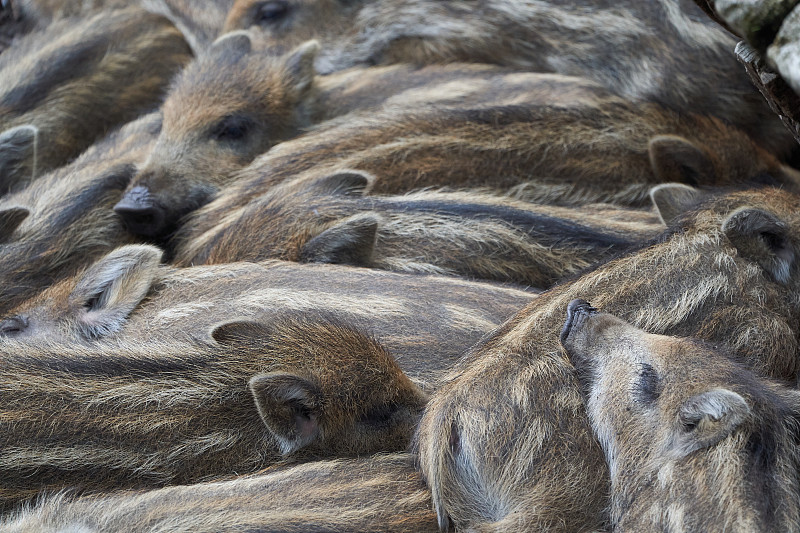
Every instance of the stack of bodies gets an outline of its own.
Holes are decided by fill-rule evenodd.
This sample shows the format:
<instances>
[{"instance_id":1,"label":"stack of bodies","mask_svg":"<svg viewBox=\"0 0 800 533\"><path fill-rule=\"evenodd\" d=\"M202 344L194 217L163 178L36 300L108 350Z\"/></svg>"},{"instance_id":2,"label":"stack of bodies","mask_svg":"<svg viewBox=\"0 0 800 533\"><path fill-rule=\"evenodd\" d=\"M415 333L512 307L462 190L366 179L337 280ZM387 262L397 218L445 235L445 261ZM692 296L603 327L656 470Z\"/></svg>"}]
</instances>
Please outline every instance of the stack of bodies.
<instances>
[{"instance_id":1,"label":"stack of bodies","mask_svg":"<svg viewBox=\"0 0 800 533\"><path fill-rule=\"evenodd\" d=\"M733 38L688 0L529 2L510 0L93 0L8 0L0 12L0 532L302 531L727 531L800 531L800 176L791 165L800 150L736 63Z\"/></svg>"}]
</instances>

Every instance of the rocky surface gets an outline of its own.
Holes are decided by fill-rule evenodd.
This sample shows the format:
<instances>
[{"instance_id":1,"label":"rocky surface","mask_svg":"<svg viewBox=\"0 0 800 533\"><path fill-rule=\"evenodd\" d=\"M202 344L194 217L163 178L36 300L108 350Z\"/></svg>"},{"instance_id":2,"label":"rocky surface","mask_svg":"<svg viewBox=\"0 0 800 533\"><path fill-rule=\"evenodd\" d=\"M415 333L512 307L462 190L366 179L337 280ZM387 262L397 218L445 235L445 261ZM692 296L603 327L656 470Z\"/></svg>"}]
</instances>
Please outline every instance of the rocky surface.
<instances>
[{"instance_id":1,"label":"rocky surface","mask_svg":"<svg viewBox=\"0 0 800 533\"><path fill-rule=\"evenodd\" d=\"M751 79L800 144L800 64L800 0L694 0L713 20L745 40L736 46L736 55L742 63Z\"/></svg>"}]
</instances>

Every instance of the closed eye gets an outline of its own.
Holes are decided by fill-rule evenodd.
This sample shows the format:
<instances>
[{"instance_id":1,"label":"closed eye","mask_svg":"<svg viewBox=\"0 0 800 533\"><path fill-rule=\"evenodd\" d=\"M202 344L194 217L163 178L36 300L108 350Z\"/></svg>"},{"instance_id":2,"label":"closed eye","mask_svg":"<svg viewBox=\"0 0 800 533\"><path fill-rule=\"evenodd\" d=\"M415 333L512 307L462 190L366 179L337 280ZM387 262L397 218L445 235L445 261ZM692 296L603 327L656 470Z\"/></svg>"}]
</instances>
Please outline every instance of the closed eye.
<instances>
[{"instance_id":1,"label":"closed eye","mask_svg":"<svg viewBox=\"0 0 800 533\"><path fill-rule=\"evenodd\" d=\"M13 337L18 335L25 331L29 327L29 322L27 317L23 315L16 315L16 316L0 321L0 335L4 336Z\"/></svg>"},{"instance_id":2,"label":"closed eye","mask_svg":"<svg viewBox=\"0 0 800 533\"><path fill-rule=\"evenodd\" d=\"M213 139L225 142L240 142L246 139L254 128L255 124L250 118L237 115L232 115L224 118L213 127L210 134Z\"/></svg>"},{"instance_id":3,"label":"closed eye","mask_svg":"<svg viewBox=\"0 0 800 533\"><path fill-rule=\"evenodd\" d=\"M633 395L635 401L643 403L651 403L657 400L661 392L661 380L653 367L646 363L640 365L638 378L634 386Z\"/></svg>"},{"instance_id":4,"label":"closed eye","mask_svg":"<svg viewBox=\"0 0 800 533\"><path fill-rule=\"evenodd\" d=\"M254 14L254 22L259 25L269 25L274 24L286 18L290 11L289 3L285 0L272 0L274 1L264 2L258 6Z\"/></svg>"},{"instance_id":5,"label":"closed eye","mask_svg":"<svg viewBox=\"0 0 800 533\"><path fill-rule=\"evenodd\" d=\"M367 412L362 419L363 423L373 426L384 426L388 424L397 411L398 407L395 405L384 405Z\"/></svg>"}]
</instances>

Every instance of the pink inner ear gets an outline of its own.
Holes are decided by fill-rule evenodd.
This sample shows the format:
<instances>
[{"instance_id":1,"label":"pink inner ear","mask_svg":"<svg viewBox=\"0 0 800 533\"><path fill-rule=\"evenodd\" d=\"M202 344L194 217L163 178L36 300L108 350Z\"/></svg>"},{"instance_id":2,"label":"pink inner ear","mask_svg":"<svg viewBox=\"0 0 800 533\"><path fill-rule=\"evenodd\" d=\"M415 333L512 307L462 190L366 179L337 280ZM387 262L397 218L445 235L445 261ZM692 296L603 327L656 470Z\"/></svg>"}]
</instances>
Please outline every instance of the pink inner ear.
<instances>
[{"instance_id":1,"label":"pink inner ear","mask_svg":"<svg viewBox=\"0 0 800 533\"><path fill-rule=\"evenodd\" d=\"M313 438L317 433L319 428L317 419L314 414L310 414L308 417L301 415L295 415L295 425L298 436L303 440Z\"/></svg>"}]
</instances>

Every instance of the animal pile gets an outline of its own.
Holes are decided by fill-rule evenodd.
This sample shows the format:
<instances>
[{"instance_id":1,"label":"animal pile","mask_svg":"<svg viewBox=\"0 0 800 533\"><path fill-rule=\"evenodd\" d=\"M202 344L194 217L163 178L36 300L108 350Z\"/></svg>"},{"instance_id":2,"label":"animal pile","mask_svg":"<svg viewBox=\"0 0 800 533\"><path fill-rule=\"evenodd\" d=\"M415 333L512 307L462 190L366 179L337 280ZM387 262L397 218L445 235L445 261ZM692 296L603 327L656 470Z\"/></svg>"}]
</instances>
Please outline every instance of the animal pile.
<instances>
[{"instance_id":1,"label":"animal pile","mask_svg":"<svg viewBox=\"0 0 800 533\"><path fill-rule=\"evenodd\" d=\"M746 76L734 55L735 39L688 0L137 0L4 0L0 6L0 466L0 532L430 531L533 532L800 532L800 171L794 169L800 148Z\"/></svg>"}]
</instances>

